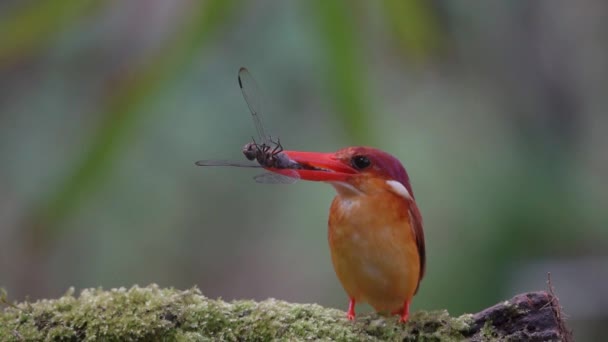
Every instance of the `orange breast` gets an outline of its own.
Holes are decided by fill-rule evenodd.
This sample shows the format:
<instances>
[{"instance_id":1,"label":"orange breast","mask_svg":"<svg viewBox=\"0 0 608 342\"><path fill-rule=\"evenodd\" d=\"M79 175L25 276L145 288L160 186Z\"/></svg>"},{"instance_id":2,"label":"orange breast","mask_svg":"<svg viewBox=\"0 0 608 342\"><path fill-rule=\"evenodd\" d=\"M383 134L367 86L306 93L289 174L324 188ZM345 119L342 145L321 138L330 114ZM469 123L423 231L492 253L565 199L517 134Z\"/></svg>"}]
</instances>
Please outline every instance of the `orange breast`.
<instances>
[{"instance_id":1,"label":"orange breast","mask_svg":"<svg viewBox=\"0 0 608 342\"><path fill-rule=\"evenodd\" d=\"M358 302L367 302L379 312L391 312L400 309L405 301L414 296L420 276L420 259L409 217L409 205L406 200L390 192L382 192L372 195L346 197L336 196L332 203L330 212L328 237L334 269L347 294Z\"/></svg>"}]
</instances>

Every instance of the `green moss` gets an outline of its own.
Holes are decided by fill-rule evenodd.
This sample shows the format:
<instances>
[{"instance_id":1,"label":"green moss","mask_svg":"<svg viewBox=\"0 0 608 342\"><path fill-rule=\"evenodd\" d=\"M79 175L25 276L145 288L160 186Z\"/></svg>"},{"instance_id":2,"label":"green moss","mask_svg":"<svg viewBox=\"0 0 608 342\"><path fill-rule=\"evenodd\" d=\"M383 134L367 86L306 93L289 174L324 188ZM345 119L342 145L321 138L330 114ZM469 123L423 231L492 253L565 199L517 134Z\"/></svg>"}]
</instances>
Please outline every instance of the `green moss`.
<instances>
[{"instance_id":1,"label":"green moss","mask_svg":"<svg viewBox=\"0 0 608 342\"><path fill-rule=\"evenodd\" d=\"M494 327L492 323L492 321L487 321L481 329L479 334L481 339L484 341L500 341L499 336Z\"/></svg>"},{"instance_id":2,"label":"green moss","mask_svg":"<svg viewBox=\"0 0 608 342\"><path fill-rule=\"evenodd\" d=\"M106 340L110 341L163 340L190 341L235 340L262 341L273 339L302 340L332 339L340 341L355 340L372 341L395 340L422 340L433 341L460 340L469 328L472 316L466 315L456 318L449 317L447 311L415 312L407 324L400 324L396 317L384 317L373 314L361 316L354 322L348 321L342 311L323 307L313 304L293 304L272 299L259 302L245 300L230 303L206 298L195 288L183 291L172 289L162 289L154 284L144 288L135 286L130 289L123 288L106 291L99 289L85 289L76 297L72 288L61 298L54 300L42 300L32 303L25 302L6 306L0 314L0 341L36 340L83 341Z\"/></svg>"},{"instance_id":3,"label":"green moss","mask_svg":"<svg viewBox=\"0 0 608 342\"><path fill-rule=\"evenodd\" d=\"M509 319L515 319L519 317L528 313L528 310L524 309L521 307L515 304L510 301L504 301L504 306L506 314L511 318Z\"/></svg>"}]
</instances>

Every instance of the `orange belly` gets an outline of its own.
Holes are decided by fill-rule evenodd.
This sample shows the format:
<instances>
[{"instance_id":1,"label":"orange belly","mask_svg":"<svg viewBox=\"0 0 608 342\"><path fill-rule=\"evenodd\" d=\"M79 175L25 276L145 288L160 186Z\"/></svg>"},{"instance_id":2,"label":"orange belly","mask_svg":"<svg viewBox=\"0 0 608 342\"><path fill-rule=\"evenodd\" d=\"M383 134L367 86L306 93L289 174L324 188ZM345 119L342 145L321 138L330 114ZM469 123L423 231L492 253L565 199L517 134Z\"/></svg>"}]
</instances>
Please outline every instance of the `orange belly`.
<instances>
[{"instance_id":1,"label":"orange belly","mask_svg":"<svg viewBox=\"0 0 608 342\"><path fill-rule=\"evenodd\" d=\"M358 199L344 199L337 195L332 204L328 235L333 265L336 273L347 294L357 302L367 302L378 312L392 312L401 309L405 301L412 298L417 288L420 272L420 258L412 229L409 222L407 202L403 201L387 201L383 196Z\"/></svg>"}]
</instances>

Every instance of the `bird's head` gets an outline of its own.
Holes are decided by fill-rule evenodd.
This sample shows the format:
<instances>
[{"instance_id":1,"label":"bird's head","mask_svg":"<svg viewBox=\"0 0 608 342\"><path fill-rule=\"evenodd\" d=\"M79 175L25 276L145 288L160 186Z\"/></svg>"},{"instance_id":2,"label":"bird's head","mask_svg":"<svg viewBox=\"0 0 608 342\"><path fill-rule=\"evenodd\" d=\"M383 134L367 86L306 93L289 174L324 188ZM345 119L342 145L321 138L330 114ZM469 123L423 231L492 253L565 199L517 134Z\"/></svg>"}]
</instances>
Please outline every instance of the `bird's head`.
<instances>
[{"instance_id":1,"label":"bird's head","mask_svg":"<svg viewBox=\"0 0 608 342\"><path fill-rule=\"evenodd\" d=\"M327 153L292 151L283 151L289 158L303 167L296 170L300 178L304 180L327 182L334 186L340 196L347 196L370 195L380 191L391 190L399 195L413 200L414 196L407 172L398 159L383 151L369 147L348 147L333 153Z\"/></svg>"}]
</instances>

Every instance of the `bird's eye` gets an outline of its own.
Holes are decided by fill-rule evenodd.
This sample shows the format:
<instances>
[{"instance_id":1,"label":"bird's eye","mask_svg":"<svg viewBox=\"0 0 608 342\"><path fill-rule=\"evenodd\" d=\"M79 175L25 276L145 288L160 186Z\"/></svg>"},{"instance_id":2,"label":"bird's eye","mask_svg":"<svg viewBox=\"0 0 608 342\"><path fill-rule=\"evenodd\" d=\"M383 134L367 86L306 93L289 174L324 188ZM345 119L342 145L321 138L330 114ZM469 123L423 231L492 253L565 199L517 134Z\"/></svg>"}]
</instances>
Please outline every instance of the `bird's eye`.
<instances>
[{"instance_id":1,"label":"bird's eye","mask_svg":"<svg viewBox=\"0 0 608 342\"><path fill-rule=\"evenodd\" d=\"M368 157L358 155L360 156L355 156L353 157L351 162L354 168L361 170L366 168L370 166L371 162Z\"/></svg>"}]
</instances>

